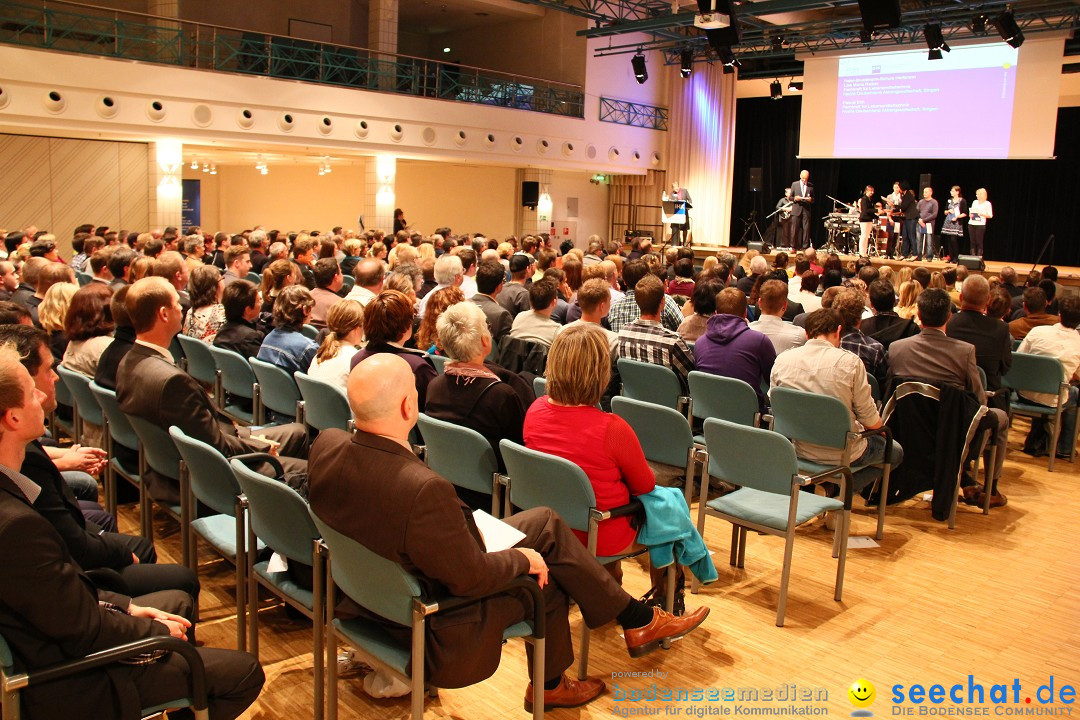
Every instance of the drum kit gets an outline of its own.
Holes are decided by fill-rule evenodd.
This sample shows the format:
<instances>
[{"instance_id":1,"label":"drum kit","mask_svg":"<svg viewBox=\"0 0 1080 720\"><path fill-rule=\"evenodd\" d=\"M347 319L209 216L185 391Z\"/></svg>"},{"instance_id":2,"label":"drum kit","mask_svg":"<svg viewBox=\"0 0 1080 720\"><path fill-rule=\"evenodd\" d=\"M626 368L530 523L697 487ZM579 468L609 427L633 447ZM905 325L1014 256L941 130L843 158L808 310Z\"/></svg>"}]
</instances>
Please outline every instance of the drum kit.
<instances>
[{"instance_id":1,"label":"drum kit","mask_svg":"<svg viewBox=\"0 0 1080 720\"><path fill-rule=\"evenodd\" d=\"M827 243L823 249L827 252L842 254L852 254L858 250L859 231L858 214L854 206L842 202L831 196L826 196L834 202L834 209L822 220L827 233Z\"/></svg>"}]
</instances>

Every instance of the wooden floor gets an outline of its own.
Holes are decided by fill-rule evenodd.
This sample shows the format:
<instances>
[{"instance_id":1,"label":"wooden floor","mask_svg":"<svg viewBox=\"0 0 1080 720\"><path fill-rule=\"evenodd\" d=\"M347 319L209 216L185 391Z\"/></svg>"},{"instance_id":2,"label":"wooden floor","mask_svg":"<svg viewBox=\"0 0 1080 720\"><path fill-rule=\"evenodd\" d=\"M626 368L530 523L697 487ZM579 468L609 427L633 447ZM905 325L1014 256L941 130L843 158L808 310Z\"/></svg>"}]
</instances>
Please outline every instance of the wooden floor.
<instances>
[{"instance_id":1,"label":"wooden floor","mask_svg":"<svg viewBox=\"0 0 1080 720\"><path fill-rule=\"evenodd\" d=\"M1080 681L1080 559L1077 530L1080 505L1078 467L1059 460L1054 473L1047 473L1045 459L1033 459L1018 452L1027 421L1016 421L1001 487L1010 504L987 515L961 505L954 532L930 518L928 502L916 500L889 512L882 547L850 550L842 603L831 599L836 564L830 557L830 535L819 522L801 531L795 546L786 628L773 625L783 547L777 538L751 535L743 571L728 566L729 525L709 517L706 538L717 562L719 581L686 601L690 608L704 603L713 611L702 629L672 646L637 660L630 659L614 624L593 634L590 670L625 689L672 688L755 688L761 691L796 684L798 689L827 694L827 700L810 704L847 716L852 710L846 688L860 676L877 685L878 700L871 709L879 716L890 716L892 685L967 683L969 673L985 687L1018 679L1031 692L1054 676L1058 685ZM261 651L268 684L245 718L307 718L312 716L311 624L287 618L281 607L267 604L262 613ZM521 704L526 682L523 644L513 641L504 649L502 666L490 680L467 689L445 690L427 705L426 717L477 720L526 716ZM233 647L235 636L231 566L202 549L201 643L219 647ZM610 694L583 708L550 712L552 718L600 718L632 712L700 717L722 703L616 702ZM407 718L409 699L373 700L364 695L358 678L340 683L341 718ZM155 522L162 559L178 558L178 531L166 518ZM858 508L853 517L853 536L873 533L873 518ZM635 566L627 568L626 585L634 593L645 591L645 575ZM635 671L666 673L666 677L612 679L612 674ZM121 527L132 532L137 528L134 508L122 510ZM736 703L765 708L771 703ZM573 613L575 630L581 619Z\"/></svg>"}]
</instances>

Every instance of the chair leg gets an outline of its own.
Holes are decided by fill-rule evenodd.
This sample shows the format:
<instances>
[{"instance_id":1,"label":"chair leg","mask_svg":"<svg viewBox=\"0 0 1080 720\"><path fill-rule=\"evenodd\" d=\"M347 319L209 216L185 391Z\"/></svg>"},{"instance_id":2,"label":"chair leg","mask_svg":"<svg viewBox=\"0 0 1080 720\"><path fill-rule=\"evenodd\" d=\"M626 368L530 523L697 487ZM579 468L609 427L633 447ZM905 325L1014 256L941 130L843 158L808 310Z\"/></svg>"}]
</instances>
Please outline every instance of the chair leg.
<instances>
[{"instance_id":1,"label":"chair leg","mask_svg":"<svg viewBox=\"0 0 1080 720\"><path fill-rule=\"evenodd\" d=\"M834 598L837 602L841 601L843 587L850 522L850 510L844 510L841 517L841 522L837 524L837 531L839 534L840 550L838 562L837 575Z\"/></svg>"},{"instance_id":2,"label":"chair leg","mask_svg":"<svg viewBox=\"0 0 1080 720\"><path fill-rule=\"evenodd\" d=\"M335 593L331 569L332 558L328 555L324 555L326 589L325 596L325 634L326 696L326 714L327 720L337 720L337 637L333 626Z\"/></svg>"},{"instance_id":3,"label":"chair leg","mask_svg":"<svg viewBox=\"0 0 1080 720\"><path fill-rule=\"evenodd\" d=\"M590 630L582 618L582 634L579 652L579 657L578 680L585 680L587 677L590 636Z\"/></svg>"},{"instance_id":4,"label":"chair leg","mask_svg":"<svg viewBox=\"0 0 1080 720\"><path fill-rule=\"evenodd\" d=\"M424 679L424 659L425 623L423 615L414 611L413 616L412 639L412 665L411 712L412 720L423 720L424 704L426 693Z\"/></svg>"},{"instance_id":5,"label":"chair leg","mask_svg":"<svg viewBox=\"0 0 1080 720\"><path fill-rule=\"evenodd\" d=\"M533 696L532 700L533 706L532 716L534 720L544 720L544 669L546 661L546 642L544 638L533 640L533 669L532 676Z\"/></svg>"},{"instance_id":6,"label":"chair leg","mask_svg":"<svg viewBox=\"0 0 1080 720\"><path fill-rule=\"evenodd\" d=\"M993 486L992 475L996 471L997 459L997 453L1005 450L995 445L988 445L988 458L984 463L984 486L983 491L984 495L983 512L984 515L989 515L990 511L991 491Z\"/></svg>"},{"instance_id":7,"label":"chair leg","mask_svg":"<svg viewBox=\"0 0 1080 720\"><path fill-rule=\"evenodd\" d=\"M1049 449L1048 472L1053 472L1056 455L1056 451L1057 443L1061 428L1062 413L1059 409L1053 421L1053 427L1050 441L1048 449Z\"/></svg>"},{"instance_id":8,"label":"chair leg","mask_svg":"<svg viewBox=\"0 0 1080 720\"><path fill-rule=\"evenodd\" d=\"M237 625L237 649L243 651L247 648L247 605L245 600L246 590L246 578L247 554L245 523L246 515L244 505L238 497L234 508L235 530L235 542L236 552L234 560L235 568L235 594Z\"/></svg>"},{"instance_id":9,"label":"chair leg","mask_svg":"<svg viewBox=\"0 0 1080 720\"><path fill-rule=\"evenodd\" d=\"M887 505L886 499L888 497L889 483L891 471L891 465L887 463L884 467L880 488L879 497L877 527L875 539L879 541L883 540L883 531L885 520L885 512Z\"/></svg>"},{"instance_id":10,"label":"chair leg","mask_svg":"<svg viewBox=\"0 0 1080 720\"><path fill-rule=\"evenodd\" d=\"M259 647L258 584L255 570L257 542L253 529L248 523L247 532L247 541L245 545L246 569L246 590L245 595L246 605L248 640L247 649L258 661L259 657ZM324 590L322 586L322 577L317 574L313 576L313 593L321 596ZM312 621L318 626L322 619ZM316 664L320 664L322 660L316 659Z\"/></svg>"},{"instance_id":11,"label":"chair leg","mask_svg":"<svg viewBox=\"0 0 1080 720\"><path fill-rule=\"evenodd\" d=\"M313 613L312 617L313 627L313 656L314 712L314 720L323 720L324 714L324 668L323 655L325 612L323 566L323 554L319 551L318 541L313 542ZM253 619L252 624L258 621Z\"/></svg>"},{"instance_id":12,"label":"chair leg","mask_svg":"<svg viewBox=\"0 0 1080 720\"><path fill-rule=\"evenodd\" d=\"M778 604L776 620L776 626L783 627L786 608L788 586L789 582L794 540L794 528L789 527L785 540L785 547L779 600Z\"/></svg>"},{"instance_id":13,"label":"chair leg","mask_svg":"<svg viewBox=\"0 0 1080 720\"><path fill-rule=\"evenodd\" d=\"M744 527L740 527L740 537L738 559L737 567L741 569L745 567L745 553L747 542L747 529Z\"/></svg>"},{"instance_id":14,"label":"chair leg","mask_svg":"<svg viewBox=\"0 0 1080 720\"><path fill-rule=\"evenodd\" d=\"M664 607L665 611L674 614L674 603L678 573L679 563L676 561L666 569L666 583L664 603ZM671 648L671 640L664 640L660 646L666 650Z\"/></svg>"},{"instance_id":15,"label":"chair leg","mask_svg":"<svg viewBox=\"0 0 1080 720\"><path fill-rule=\"evenodd\" d=\"M729 564L734 567L737 567L737 561L739 542L739 527L732 523L731 549L730 553Z\"/></svg>"}]
</instances>

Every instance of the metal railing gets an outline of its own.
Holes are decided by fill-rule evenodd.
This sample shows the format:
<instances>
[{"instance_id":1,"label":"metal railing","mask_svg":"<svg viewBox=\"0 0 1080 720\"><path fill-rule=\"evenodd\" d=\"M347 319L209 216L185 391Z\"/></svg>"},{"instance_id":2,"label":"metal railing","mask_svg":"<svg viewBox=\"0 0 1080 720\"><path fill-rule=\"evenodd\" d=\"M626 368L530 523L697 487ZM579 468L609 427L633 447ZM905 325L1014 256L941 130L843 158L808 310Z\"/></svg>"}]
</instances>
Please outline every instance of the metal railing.
<instances>
[{"instance_id":1,"label":"metal railing","mask_svg":"<svg viewBox=\"0 0 1080 720\"><path fill-rule=\"evenodd\" d=\"M72 3L50 2L36 5L0 1L0 39L2 43L191 68L252 75L502 107L580 118L584 118L584 95L582 87L416 57L319 42Z\"/></svg>"},{"instance_id":2,"label":"metal railing","mask_svg":"<svg viewBox=\"0 0 1080 720\"><path fill-rule=\"evenodd\" d=\"M600 100L599 121L666 131L668 127L669 108L654 106L609 98L601 96Z\"/></svg>"}]
</instances>

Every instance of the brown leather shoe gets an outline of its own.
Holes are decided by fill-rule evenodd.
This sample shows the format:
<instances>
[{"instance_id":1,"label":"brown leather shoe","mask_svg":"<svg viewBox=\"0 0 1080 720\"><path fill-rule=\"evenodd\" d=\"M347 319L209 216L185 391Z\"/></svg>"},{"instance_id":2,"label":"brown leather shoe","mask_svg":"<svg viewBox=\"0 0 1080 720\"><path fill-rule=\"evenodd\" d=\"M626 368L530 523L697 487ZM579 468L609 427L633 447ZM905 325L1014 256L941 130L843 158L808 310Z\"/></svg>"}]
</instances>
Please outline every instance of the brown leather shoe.
<instances>
[{"instance_id":1,"label":"brown leather shoe","mask_svg":"<svg viewBox=\"0 0 1080 720\"><path fill-rule=\"evenodd\" d=\"M585 705L604 693L606 686L603 680L596 678L588 678L583 681L571 678L564 674L561 678L559 684L554 690L544 690L544 711L556 708L571 708ZM533 686L531 681L527 687L524 703L524 708L528 713L533 711Z\"/></svg>"},{"instance_id":2,"label":"brown leather shoe","mask_svg":"<svg viewBox=\"0 0 1080 720\"><path fill-rule=\"evenodd\" d=\"M700 607L696 610L680 617L675 616L657 607L653 607L653 619L647 626L625 630L624 635L630 657L640 657L653 651L665 641L680 638L692 631L702 623L711 611L706 607Z\"/></svg>"},{"instance_id":3,"label":"brown leather shoe","mask_svg":"<svg viewBox=\"0 0 1080 720\"><path fill-rule=\"evenodd\" d=\"M1006 496L999 492L990 496L990 500L989 507L993 508L1006 506L1008 501ZM977 506L982 507L985 502L986 494L980 492L977 499Z\"/></svg>"}]
</instances>

